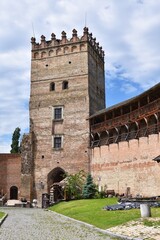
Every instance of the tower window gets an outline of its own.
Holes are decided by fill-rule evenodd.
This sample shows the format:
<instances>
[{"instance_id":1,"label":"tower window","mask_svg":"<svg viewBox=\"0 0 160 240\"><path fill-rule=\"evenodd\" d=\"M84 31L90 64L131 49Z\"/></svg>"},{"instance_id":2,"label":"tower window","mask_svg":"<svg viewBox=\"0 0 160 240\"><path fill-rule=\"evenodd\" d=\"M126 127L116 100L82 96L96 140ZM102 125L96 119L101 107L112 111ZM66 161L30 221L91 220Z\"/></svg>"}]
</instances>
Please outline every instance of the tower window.
<instances>
[{"instance_id":1,"label":"tower window","mask_svg":"<svg viewBox=\"0 0 160 240\"><path fill-rule=\"evenodd\" d=\"M60 108L55 108L55 113L54 118L57 119L61 119L62 117L62 109Z\"/></svg>"},{"instance_id":2,"label":"tower window","mask_svg":"<svg viewBox=\"0 0 160 240\"><path fill-rule=\"evenodd\" d=\"M64 89L68 89L68 81L63 81L62 86L63 91Z\"/></svg>"},{"instance_id":3,"label":"tower window","mask_svg":"<svg viewBox=\"0 0 160 240\"><path fill-rule=\"evenodd\" d=\"M58 149L62 149L63 142L62 139L62 135L55 135L53 138L53 148L57 150Z\"/></svg>"},{"instance_id":4,"label":"tower window","mask_svg":"<svg viewBox=\"0 0 160 240\"><path fill-rule=\"evenodd\" d=\"M54 116L54 120L59 120L63 119L63 108L61 107L54 107L54 111L53 116Z\"/></svg>"},{"instance_id":5,"label":"tower window","mask_svg":"<svg viewBox=\"0 0 160 240\"><path fill-rule=\"evenodd\" d=\"M50 91L55 91L55 83L53 81L50 85Z\"/></svg>"},{"instance_id":6,"label":"tower window","mask_svg":"<svg viewBox=\"0 0 160 240\"><path fill-rule=\"evenodd\" d=\"M61 137L55 137L54 140L54 148L57 148L55 149L60 148L61 148Z\"/></svg>"}]
</instances>

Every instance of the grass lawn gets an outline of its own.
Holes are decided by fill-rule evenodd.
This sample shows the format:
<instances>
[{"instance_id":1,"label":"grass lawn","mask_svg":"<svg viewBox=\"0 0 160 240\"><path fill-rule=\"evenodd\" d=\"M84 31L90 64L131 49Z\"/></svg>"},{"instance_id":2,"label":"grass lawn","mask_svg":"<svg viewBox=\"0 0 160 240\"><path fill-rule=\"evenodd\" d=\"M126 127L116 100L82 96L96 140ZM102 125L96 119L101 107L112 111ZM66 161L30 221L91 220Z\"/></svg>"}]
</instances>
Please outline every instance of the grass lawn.
<instances>
[{"instance_id":1,"label":"grass lawn","mask_svg":"<svg viewBox=\"0 0 160 240\"><path fill-rule=\"evenodd\" d=\"M5 214L6 213L0 212L0 219L3 218L3 217Z\"/></svg>"},{"instance_id":2,"label":"grass lawn","mask_svg":"<svg viewBox=\"0 0 160 240\"><path fill-rule=\"evenodd\" d=\"M103 199L77 200L66 202L61 202L49 208L51 210L64 215L93 225L102 229L105 229L119 225L127 222L133 220L140 218L140 210L138 209L111 211L103 210L102 208L107 205L111 205L117 203L117 199L115 198L107 198ZM152 217L160 217L160 208L153 208L151 209Z\"/></svg>"}]
</instances>

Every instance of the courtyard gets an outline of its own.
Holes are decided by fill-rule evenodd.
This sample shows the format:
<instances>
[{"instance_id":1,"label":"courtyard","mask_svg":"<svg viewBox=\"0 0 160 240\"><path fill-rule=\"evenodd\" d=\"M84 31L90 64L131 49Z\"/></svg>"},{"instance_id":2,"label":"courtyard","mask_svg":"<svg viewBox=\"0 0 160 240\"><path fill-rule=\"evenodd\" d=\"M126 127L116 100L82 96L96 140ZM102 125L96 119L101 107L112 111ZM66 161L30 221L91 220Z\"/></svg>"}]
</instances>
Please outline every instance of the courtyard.
<instances>
[{"instance_id":1,"label":"courtyard","mask_svg":"<svg viewBox=\"0 0 160 240\"><path fill-rule=\"evenodd\" d=\"M35 208L1 208L1 212L2 211L8 214L8 216L3 223L0 228L0 239L7 240L13 240L17 239L22 240L34 240L32 239L39 240L81 240L85 239L90 240L108 240L117 239L111 237L104 232L99 230L98 229L66 217L59 214L41 209Z\"/></svg>"}]
</instances>

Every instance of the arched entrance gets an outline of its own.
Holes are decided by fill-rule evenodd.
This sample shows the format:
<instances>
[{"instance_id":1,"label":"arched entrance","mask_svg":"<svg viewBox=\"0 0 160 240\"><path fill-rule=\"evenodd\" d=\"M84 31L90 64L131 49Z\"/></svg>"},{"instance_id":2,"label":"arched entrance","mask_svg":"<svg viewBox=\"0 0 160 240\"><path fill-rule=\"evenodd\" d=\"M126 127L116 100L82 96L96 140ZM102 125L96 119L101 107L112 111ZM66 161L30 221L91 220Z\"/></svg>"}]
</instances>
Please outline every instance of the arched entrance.
<instances>
[{"instance_id":1,"label":"arched entrance","mask_svg":"<svg viewBox=\"0 0 160 240\"><path fill-rule=\"evenodd\" d=\"M16 186L12 186L10 189L10 199L12 199L17 200L18 198L18 188Z\"/></svg>"},{"instance_id":2,"label":"arched entrance","mask_svg":"<svg viewBox=\"0 0 160 240\"><path fill-rule=\"evenodd\" d=\"M62 199L64 199L64 186L62 182L61 181L65 178L64 173L65 175L65 171L62 168L58 167L56 168L55 168L51 171L49 172L47 180L48 184L48 191L50 195L50 201L53 202L57 202Z\"/></svg>"}]
</instances>

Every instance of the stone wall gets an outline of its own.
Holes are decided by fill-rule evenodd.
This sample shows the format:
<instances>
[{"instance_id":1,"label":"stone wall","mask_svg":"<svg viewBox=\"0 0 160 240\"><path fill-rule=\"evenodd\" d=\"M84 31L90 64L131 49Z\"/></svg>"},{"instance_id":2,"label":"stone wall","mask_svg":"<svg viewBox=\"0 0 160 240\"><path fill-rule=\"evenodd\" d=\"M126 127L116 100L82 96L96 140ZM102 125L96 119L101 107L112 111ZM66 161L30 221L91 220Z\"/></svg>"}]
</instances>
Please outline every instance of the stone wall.
<instances>
[{"instance_id":1,"label":"stone wall","mask_svg":"<svg viewBox=\"0 0 160 240\"><path fill-rule=\"evenodd\" d=\"M33 187L33 167L33 160L32 153L33 155L32 146L32 134L25 134L23 137L21 144L21 196L22 198L26 198L28 201L32 201Z\"/></svg>"},{"instance_id":2,"label":"stone wall","mask_svg":"<svg viewBox=\"0 0 160 240\"><path fill-rule=\"evenodd\" d=\"M109 146L105 146L97 147L91 150L91 171L95 181L102 189L107 190L115 190L115 192L121 194L125 194L128 188L130 189L130 193L134 196L138 194L145 196L155 196L160 195L160 164L152 160L160 154L159 150L160 148L160 134L154 134L147 137L143 137L138 140L135 139L128 142L121 142L118 144L110 144Z\"/></svg>"}]
</instances>

